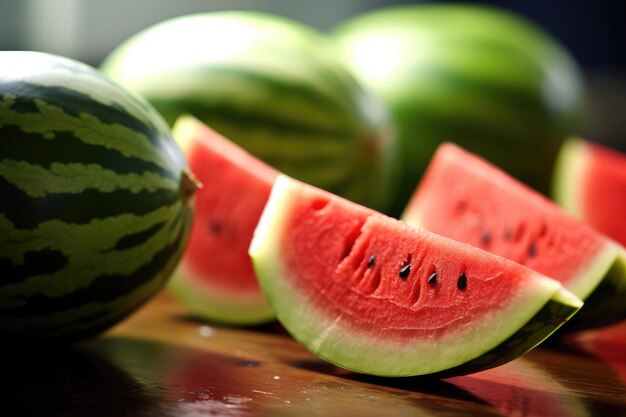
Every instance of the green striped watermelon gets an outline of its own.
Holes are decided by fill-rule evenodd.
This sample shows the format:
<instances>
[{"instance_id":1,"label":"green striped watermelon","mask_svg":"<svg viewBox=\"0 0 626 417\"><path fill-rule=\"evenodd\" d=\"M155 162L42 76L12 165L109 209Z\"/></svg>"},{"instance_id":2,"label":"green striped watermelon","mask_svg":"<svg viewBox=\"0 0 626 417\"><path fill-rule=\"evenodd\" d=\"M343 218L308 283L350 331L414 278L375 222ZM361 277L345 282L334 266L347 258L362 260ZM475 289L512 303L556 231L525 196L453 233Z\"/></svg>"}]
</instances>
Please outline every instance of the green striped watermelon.
<instances>
[{"instance_id":1,"label":"green striped watermelon","mask_svg":"<svg viewBox=\"0 0 626 417\"><path fill-rule=\"evenodd\" d=\"M187 237L191 215L189 199L196 185L187 173L185 159L171 138L167 124L149 104L129 93L92 68L72 60L36 52L0 52L0 333L4 344L10 336L17 341L51 338L72 339L95 334L123 318L147 300L162 287L177 263Z\"/></svg>"},{"instance_id":2,"label":"green striped watermelon","mask_svg":"<svg viewBox=\"0 0 626 417\"><path fill-rule=\"evenodd\" d=\"M315 31L296 22L275 16L253 12L217 12L179 17L148 28L123 43L103 62L102 69L115 80L143 95L172 123L183 113L191 114L280 171L358 202L383 210L391 193L389 168L393 145L381 105L363 91L339 61L328 39Z\"/></svg>"},{"instance_id":3,"label":"green striped watermelon","mask_svg":"<svg viewBox=\"0 0 626 417\"><path fill-rule=\"evenodd\" d=\"M548 191L552 165L562 139L576 129L583 87L579 69L565 49L552 37L525 19L504 11L483 5L409 5L384 8L346 21L334 31L345 61L361 83L377 95L389 108L398 129L402 172L400 188L394 207L397 215L403 209L438 145L444 141L452 141L486 158L528 184L544 192Z\"/></svg>"}]
</instances>

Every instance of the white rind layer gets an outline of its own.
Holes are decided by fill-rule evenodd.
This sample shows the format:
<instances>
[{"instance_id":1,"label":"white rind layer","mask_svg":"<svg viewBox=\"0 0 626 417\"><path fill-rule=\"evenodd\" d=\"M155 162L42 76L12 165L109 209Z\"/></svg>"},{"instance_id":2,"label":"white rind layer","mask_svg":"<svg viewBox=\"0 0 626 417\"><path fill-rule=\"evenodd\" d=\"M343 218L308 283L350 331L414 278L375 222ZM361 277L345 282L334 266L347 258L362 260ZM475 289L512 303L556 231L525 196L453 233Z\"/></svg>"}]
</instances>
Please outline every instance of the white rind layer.
<instances>
[{"instance_id":1,"label":"white rind layer","mask_svg":"<svg viewBox=\"0 0 626 417\"><path fill-rule=\"evenodd\" d=\"M274 320L274 313L263 297L257 290L248 292L238 290L226 291L221 287L213 285L207 280L201 277L193 278L198 275L181 262L167 287L177 299L184 300L185 305L192 313L204 318L208 318L212 321L231 325L244 326L265 323Z\"/></svg>"}]
</instances>

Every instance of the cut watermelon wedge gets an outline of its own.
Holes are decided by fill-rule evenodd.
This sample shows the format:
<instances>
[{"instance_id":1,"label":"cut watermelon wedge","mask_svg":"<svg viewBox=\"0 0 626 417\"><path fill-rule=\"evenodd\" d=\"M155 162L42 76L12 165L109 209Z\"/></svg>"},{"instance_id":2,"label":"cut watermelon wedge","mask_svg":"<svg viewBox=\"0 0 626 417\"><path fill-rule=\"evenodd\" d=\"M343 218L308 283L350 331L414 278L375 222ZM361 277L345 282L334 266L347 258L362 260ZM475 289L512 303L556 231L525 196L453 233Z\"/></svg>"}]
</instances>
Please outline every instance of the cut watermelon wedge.
<instances>
[{"instance_id":1,"label":"cut watermelon wedge","mask_svg":"<svg viewBox=\"0 0 626 417\"><path fill-rule=\"evenodd\" d=\"M555 171L554 188L554 196L557 202L569 212L620 243L626 246L626 222L624 218L626 214L626 154L580 139L570 139L564 143L559 154Z\"/></svg>"},{"instance_id":2,"label":"cut watermelon wedge","mask_svg":"<svg viewBox=\"0 0 626 417\"><path fill-rule=\"evenodd\" d=\"M439 148L402 218L408 223L484 249L522 264L559 281L572 292L585 301L585 307L567 327L573 329L591 328L613 323L626 318L626 253L622 247L586 225L571 217L553 202L517 181L486 161L448 142Z\"/></svg>"},{"instance_id":3,"label":"cut watermelon wedge","mask_svg":"<svg viewBox=\"0 0 626 417\"><path fill-rule=\"evenodd\" d=\"M284 176L279 175L255 232L250 251L260 284L279 320L292 335L316 355L339 366L362 373L389 376L435 374L448 376L478 371L502 364L519 356L535 346L560 326L579 309L582 303L556 281L515 263L481 250L405 224L326 192Z\"/></svg>"},{"instance_id":4,"label":"cut watermelon wedge","mask_svg":"<svg viewBox=\"0 0 626 417\"><path fill-rule=\"evenodd\" d=\"M258 285L247 251L255 228L278 172L256 158L191 116L183 116L174 124L173 135L187 158L191 170L205 186L196 193L195 214L188 245L177 269L170 281L169 290L197 316L213 321L234 325L253 325L273 320L274 315Z\"/></svg>"}]
</instances>

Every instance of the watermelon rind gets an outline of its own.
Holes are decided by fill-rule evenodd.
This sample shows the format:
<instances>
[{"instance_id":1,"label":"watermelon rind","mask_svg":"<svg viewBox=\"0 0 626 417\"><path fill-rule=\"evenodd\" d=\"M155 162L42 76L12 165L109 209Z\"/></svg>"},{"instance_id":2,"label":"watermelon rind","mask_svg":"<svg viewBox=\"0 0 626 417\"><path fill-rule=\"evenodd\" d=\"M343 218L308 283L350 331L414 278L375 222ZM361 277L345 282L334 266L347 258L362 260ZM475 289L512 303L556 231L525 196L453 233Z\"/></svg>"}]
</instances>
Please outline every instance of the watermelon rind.
<instances>
[{"instance_id":1,"label":"watermelon rind","mask_svg":"<svg viewBox=\"0 0 626 417\"><path fill-rule=\"evenodd\" d=\"M626 290L626 271L622 266L626 264L626 252L623 247L608 238L604 247L586 267L578 271L576 275L567 283L567 288L587 303L585 310L591 310L588 302L590 297L594 296L596 291L600 290L603 284L613 288L616 291L614 297ZM626 315L626 306L621 310L625 310L622 315Z\"/></svg>"},{"instance_id":2,"label":"watermelon rind","mask_svg":"<svg viewBox=\"0 0 626 417\"><path fill-rule=\"evenodd\" d=\"M285 233L286 219L296 197L303 192L301 184L282 175L275 183L269 200L256 230L249 252L255 266L260 284L279 320L291 335L317 356L344 368L362 373L383 376L404 376L436 374L446 371L446 376L458 375L489 368L513 359L531 349L547 337L574 314L582 305L581 301L553 280L538 274L510 304L501 306L501 310L474 323L471 331L461 330L458 334L424 340L415 340L408 344L395 344L393 340L365 336L354 332L342 323L342 315L330 317L319 313L310 299L295 289L291 283L295 279L281 262L280 237Z\"/></svg>"},{"instance_id":3,"label":"watermelon rind","mask_svg":"<svg viewBox=\"0 0 626 417\"><path fill-rule=\"evenodd\" d=\"M611 244L612 248L606 251L606 256L610 261L601 266L602 270L597 274L602 278L600 282L587 297L583 298L585 303L584 308L564 326L562 330L575 331L587 330L610 325L620 322L626 319L626 279L626 250L617 244Z\"/></svg>"},{"instance_id":4,"label":"watermelon rind","mask_svg":"<svg viewBox=\"0 0 626 417\"><path fill-rule=\"evenodd\" d=\"M199 282L190 278L194 276L195 272L187 271L184 265L179 265L173 277L168 283L167 288L173 295L185 305L194 316L213 322L236 326L248 326L266 323L275 319L274 313L265 300L257 292L249 293L226 291L208 282Z\"/></svg>"}]
</instances>

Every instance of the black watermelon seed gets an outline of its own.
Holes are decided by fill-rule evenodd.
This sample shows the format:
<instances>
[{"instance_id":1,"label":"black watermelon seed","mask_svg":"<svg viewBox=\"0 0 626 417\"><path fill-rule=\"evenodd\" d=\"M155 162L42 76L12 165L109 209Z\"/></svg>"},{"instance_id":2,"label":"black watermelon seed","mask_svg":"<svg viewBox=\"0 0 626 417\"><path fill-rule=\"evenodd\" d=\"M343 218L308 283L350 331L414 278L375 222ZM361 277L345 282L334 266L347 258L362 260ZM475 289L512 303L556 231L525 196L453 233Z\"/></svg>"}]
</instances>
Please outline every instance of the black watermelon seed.
<instances>
[{"instance_id":1,"label":"black watermelon seed","mask_svg":"<svg viewBox=\"0 0 626 417\"><path fill-rule=\"evenodd\" d=\"M406 264L399 272L399 276L402 278L407 278L410 273L410 264Z\"/></svg>"},{"instance_id":2,"label":"black watermelon seed","mask_svg":"<svg viewBox=\"0 0 626 417\"><path fill-rule=\"evenodd\" d=\"M457 282L457 286L459 290L465 290L467 286L467 278L465 274L463 273L461 273L459 277Z\"/></svg>"},{"instance_id":3,"label":"black watermelon seed","mask_svg":"<svg viewBox=\"0 0 626 417\"><path fill-rule=\"evenodd\" d=\"M536 245L532 244L528 249L528 255L531 257L535 257L537 254L537 249Z\"/></svg>"},{"instance_id":4,"label":"black watermelon seed","mask_svg":"<svg viewBox=\"0 0 626 417\"><path fill-rule=\"evenodd\" d=\"M427 281L429 285L435 285L436 283L437 278L437 274L435 273L433 273L428 279L428 281Z\"/></svg>"},{"instance_id":5,"label":"black watermelon seed","mask_svg":"<svg viewBox=\"0 0 626 417\"><path fill-rule=\"evenodd\" d=\"M367 268L371 268L374 264L375 260L375 254L372 254L369 258L367 264Z\"/></svg>"}]
</instances>

